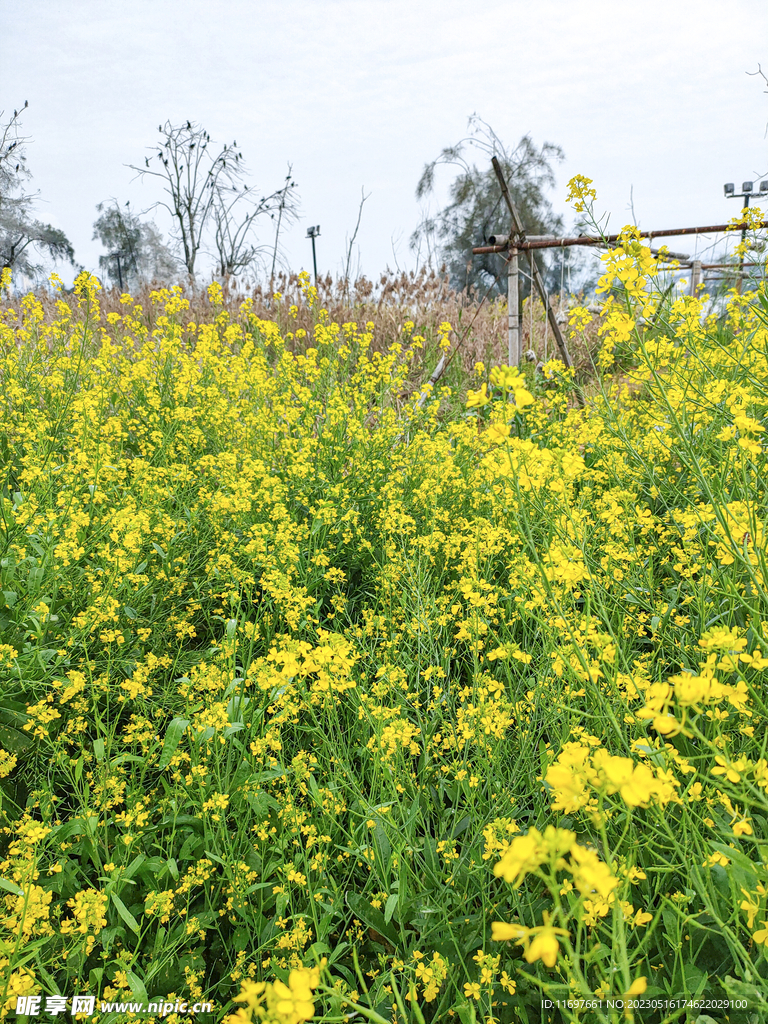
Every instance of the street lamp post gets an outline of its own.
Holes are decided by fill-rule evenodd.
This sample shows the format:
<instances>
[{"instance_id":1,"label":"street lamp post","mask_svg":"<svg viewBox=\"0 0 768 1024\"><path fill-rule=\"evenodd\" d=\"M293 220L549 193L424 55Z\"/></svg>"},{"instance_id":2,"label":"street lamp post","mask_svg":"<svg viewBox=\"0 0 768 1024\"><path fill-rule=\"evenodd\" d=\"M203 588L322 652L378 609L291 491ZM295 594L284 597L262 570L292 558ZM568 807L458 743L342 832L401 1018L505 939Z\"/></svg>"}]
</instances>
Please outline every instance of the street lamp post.
<instances>
[{"instance_id":1,"label":"street lamp post","mask_svg":"<svg viewBox=\"0 0 768 1024\"><path fill-rule=\"evenodd\" d=\"M119 285L122 294L123 289L123 279L121 262L121 258L125 256L125 252L122 250L117 250L110 253L108 258L116 260Z\"/></svg>"},{"instance_id":2,"label":"street lamp post","mask_svg":"<svg viewBox=\"0 0 768 1024\"><path fill-rule=\"evenodd\" d=\"M317 287L318 277L317 270L316 255L315 240L320 234L320 226L316 225L308 228L306 237L311 238L312 242L313 262L315 283L315 287Z\"/></svg>"},{"instance_id":3,"label":"street lamp post","mask_svg":"<svg viewBox=\"0 0 768 1024\"><path fill-rule=\"evenodd\" d=\"M727 198L742 198L744 201L744 207L748 209L750 200L754 194L754 181L744 181L742 184L742 193L736 193L734 183L726 183L724 186L724 193ZM741 292L744 268L744 260L743 245L746 235L746 226L741 230L741 251L739 267L738 292ZM760 182L759 195L768 197L768 180L764 180Z\"/></svg>"}]
</instances>

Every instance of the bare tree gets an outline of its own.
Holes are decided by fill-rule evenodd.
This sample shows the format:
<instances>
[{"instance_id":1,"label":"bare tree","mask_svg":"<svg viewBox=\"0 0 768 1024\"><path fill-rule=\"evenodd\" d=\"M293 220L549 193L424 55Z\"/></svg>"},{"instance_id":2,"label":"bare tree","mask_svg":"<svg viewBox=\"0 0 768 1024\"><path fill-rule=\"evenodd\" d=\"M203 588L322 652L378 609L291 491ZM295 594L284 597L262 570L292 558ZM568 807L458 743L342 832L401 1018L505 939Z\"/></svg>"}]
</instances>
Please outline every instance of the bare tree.
<instances>
[{"instance_id":1,"label":"bare tree","mask_svg":"<svg viewBox=\"0 0 768 1024\"><path fill-rule=\"evenodd\" d=\"M277 219L270 277L270 296L273 292L275 271L279 250L279 239L283 218L289 223L297 218L298 210L298 200L296 194L290 190L295 189L296 184L292 177L292 165L289 164L284 186L280 193L280 200L276 209L269 213L273 220L277 213Z\"/></svg>"},{"instance_id":2,"label":"bare tree","mask_svg":"<svg viewBox=\"0 0 768 1024\"><path fill-rule=\"evenodd\" d=\"M361 197L356 225L348 245L344 275L344 282L345 294L349 294L349 281L350 269L353 247L358 234L364 205L371 194L366 195L364 191L364 186L361 189Z\"/></svg>"},{"instance_id":3,"label":"bare tree","mask_svg":"<svg viewBox=\"0 0 768 1024\"><path fill-rule=\"evenodd\" d=\"M256 200L251 188L220 185L216 188L212 211L215 227L215 243L218 273L223 277L233 275L257 262L267 250L267 246L254 244L253 229L258 218L268 214L272 219L277 212L278 221L273 252L272 271L273 277L280 228L283 218L294 219L296 212L296 184L291 177L290 170L283 187L270 195Z\"/></svg>"},{"instance_id":4,"label":"bare tree","mask_svg":"<svg viewBox=\"0 0 768 1024\"><path fill-rule=\"evenodd\" d=\"M755 72L746 72L747 75L752 76L759 76L768 86L768 75L763 71L760 63L758 63L758 70ZM767 123L765 132L764 137L768 136L768 125ZM764 92L768 93L768 89L764 90Z\"/></svg>"},{"instance_id":5,"label":"bare tree","mask_svg":"<svg viewBox=\"0 0 768 1024\"><path fill-rule=\"evenodd\" d=\"M61 259L74 263L74 251L64 232L33 217L32 212L38 193L25 192L24 184L31 176L26 164L26 146L30 139L20 134L20 115L29 106L27 101L20 111L14 110L12 117L5 121L4 112L0 111L0 265L16 269L34 276L42 271L42 264L34 261L34 257L44 254L56 260Z\"/></svg>"},{"instance_id":6,"label":"bare tree","mask_svg":"<svg viewBox=\"0 0 768 1024\"><path fill-rule=\"evenodd\" d=\"M167 209L172 218L182 261L192 280L207 231L212 227L218 272L226 277L251 264L262 250L251 242L251 234L257 217L289 204L288 197L296 186L292 180L272 195L256 200L256 189L244 183L247 173L237 143L212 146L210 135L200 124L188 121L179 127L168 122L158 128L161 138L150 157L145 157L145 167L129 166L140 175L161 179L167 198L154 205Z\"/></svg>"},{"instance_id":7,"label":"bare tree","mask_svg":"<svg viewBox=\"0 0 768 1024\"><path fill-rule=\"evenodd\" d=\"M145 167L129 166L141 176L155 177L161 180L168 199L154 204L166 209L172 217L183 263L190 276L194 280L196 262L216 199L223 187L233 187L240 184L244 173L241 167L242 154L238 152L235 142L216 151L210 148L211 138L201 125L189 121L177 127L169 121L157 127L162 139L153 150L153 157L145 157Z\"/></svg>"},{"instance_id":8,"label":"bare tree","mask_svg":"<svg viewBox=\"0 0 768 1024\"><path fill-rule=\"evenodd\" d=\"M26 100L20 111L16 110L6 123L0 123L0 201L3 205L24 202L23 196L12 198L12 193L18 189L23 178L30 178L30 173L26 166L25 146L29 139L20 135L20 115L29 106ZM0 113L1 120L5 111Z\"/></svg>"}]
</instances>

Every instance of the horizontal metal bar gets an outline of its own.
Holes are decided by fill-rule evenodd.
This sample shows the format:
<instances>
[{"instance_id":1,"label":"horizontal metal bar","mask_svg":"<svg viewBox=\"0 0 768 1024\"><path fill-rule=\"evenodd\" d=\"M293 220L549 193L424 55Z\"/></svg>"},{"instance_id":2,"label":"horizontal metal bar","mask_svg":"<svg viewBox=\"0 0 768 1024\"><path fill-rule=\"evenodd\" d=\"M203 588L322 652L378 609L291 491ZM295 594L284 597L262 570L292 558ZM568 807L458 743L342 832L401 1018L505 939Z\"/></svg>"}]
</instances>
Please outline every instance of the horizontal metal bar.
<instances>
[{"instance_id":1,"label":"horizontal metal bar","mask_svg":"<svg viewBox=\"0 0 768 1024\"><path fill-rule=\"evenodd\" d=\"M503 246L508 247L510 243L510 236L505 234L496 234L488 236L488 244L492 246ZM525 241L530 242L553 241L559 237L553 234L535 235L525 234Z\"/></svg>"},{"instance_id":2,"label":"horizontal metal bar","mask_svg":"<svg viewBox=\"0 0 768 1024\"><path fill-rule=\"evenodd\" d=\"M489 244L495 247L504 246L506 251L508 251L510 243L509 235L491 235L488 240ZM548 241L559 241L558 236L551 235L525 235L525 243L534 243ZM674 259L687 260L691 257L687 254L675 253L670 252L665 254ZM651 249L653 255L658 255L659 251L656 249ZM520 243L520 247L525 247L524 243Z\"/></svg>"},{"instance_id":3,"label":"horizontal metal bar","mask_svg":"<svg viewBox=\"0 0 768 1024\"><path fill-rule=\"evenodd\" d=\"M702 270L715 269L730 269L738 273L740 267L747 268L763 267L761 263L750 262L741 264L735 263L712 263L710 264L702 263Z\"/></svg>"},{"instance_id":4,"label":"horizontal metal bar","mask_svg":"<svg viewBox=\"0 0 768 1024\"><path fill-rule=\"evenodd\" d=\"M529 238L525 241L517 243L517 249L524 250L551 248L559 248L582 245L602 246L615 243L621 237L618 233L604 237L588 236L580 236L556 238ZM768 221L763 221L756 225L751 225L746 222L695 227L645 231L638 232L641 238L660 238L696 234L723 233L727 231L747 230L751 227L764 229L768 227ZM505 252L509 241L502 244L474 247L472 251L475 255Z\"/></svg>"}]
</instances>

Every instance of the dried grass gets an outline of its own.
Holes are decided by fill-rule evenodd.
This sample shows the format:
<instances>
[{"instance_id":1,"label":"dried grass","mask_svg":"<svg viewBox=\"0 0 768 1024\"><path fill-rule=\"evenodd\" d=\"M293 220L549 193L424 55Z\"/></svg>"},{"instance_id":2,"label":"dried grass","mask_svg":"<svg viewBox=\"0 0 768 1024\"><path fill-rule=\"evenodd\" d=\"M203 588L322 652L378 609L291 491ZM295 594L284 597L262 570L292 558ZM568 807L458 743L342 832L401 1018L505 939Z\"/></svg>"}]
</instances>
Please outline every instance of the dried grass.
<instances>
[{"instance_id":1,"label":"dried grass","mask_svg":"<svg viewBox=\"0 0 768 1024\"><path fill-rule=\"evenodd\" d=\"M423 383L435 367L438 326L447 321L454 327L453 344L459 346L455 368L470 374L478 361L488 366L508 362L508 318L505 298L482 300L482 296L452 290L443 267L439 273L422 267L419 271L383 272L375 282L364 276L352 282L325 276L317 281L319 308L327 310L331 323L357 323L361 329L373 322L373 350L384 351L393 343L404 340L404 326L407 321L414 323L414 333L422 335L426 342L419 361L414 364L413 383ZM275 277L273 289L260 284L245 285L233 278L223 282L224 308L235 317L244 299L251 298L254 312L259 318L276 320L284 331L294 334L302 328L311 339L317 313L305 301L298 275L282 273ZM525 300L522 313L522 351L532 350L538 363L559 355L540 300ZM591 324L582 337L567 340L578 380L585 383L593 377L593 358L599 346L595 324ZM206 289L188 288L183 292L190 303L189 319L201 323L212 316ZM132 292L148 324L153 327L157 307L152 303L149 292L163 286L155 281ZM126 312L115 287L99 294L103 312ZM76 297L68 293L58 296L45 291L38 294L48 315L55 316L55 303L59 297L76 307ZM554 296L551 300L563 323L561 330L567 335L566 310L579 298ZM294 338L292 346L297 352L311 342ZM296 318L288 314L291 305L297 308Z\"/></svg>"}]
</instances>

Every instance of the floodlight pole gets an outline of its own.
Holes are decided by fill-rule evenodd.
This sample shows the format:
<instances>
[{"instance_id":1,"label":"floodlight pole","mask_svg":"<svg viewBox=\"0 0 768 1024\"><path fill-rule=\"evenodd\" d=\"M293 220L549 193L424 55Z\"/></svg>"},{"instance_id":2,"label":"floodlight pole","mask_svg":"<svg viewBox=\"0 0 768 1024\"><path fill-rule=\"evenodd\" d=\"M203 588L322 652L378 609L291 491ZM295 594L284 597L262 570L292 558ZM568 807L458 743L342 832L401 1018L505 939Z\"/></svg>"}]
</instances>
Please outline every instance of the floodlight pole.
<instances>
[{"instance_id":1,"label":"floodlight pole","mask_svg":"<svg viewBox=\"0 0 768 1024\"><path fill-rule=\"evenodd\" d=\"M315 285L317 288L318 280L316 257L315 238L320 236L320 225L308 227L307 237L311 238L312 244L313 262Z\"/></svg>"},{"instance_id":2,"label":"floodlight pole","mask_svg":"<svg viewBox=\"0 0 768 1024\"><path fill-rule=\"evenodd\" d=\"M754 182L750 181L746 181L742 183L742 192L736 194L733 183L728 183L724 185L724 191L726 198L741 198L745 200L744 204L744 208L748 208L750 199L754 194ZM737 288L738 293L741 293L743 284L744 264L744 243L746 238L747 224L745 221L741 231L741 249L739 265L739 274ZM760 196L768 196L768 181L760 181Z\"/></svg>"},{"instance_id":3,"label":"floodlight pole","mask_svg":"<svg viewBox=\"0 0 768 1024\"><path fill-rule=\"evenodd\" d=\"M123 283L121 263L121 257L123 253L120 249L110 254L110 258L116 259L119 285L121 293L123 292Z\"/></svg>"}]
</instances>

